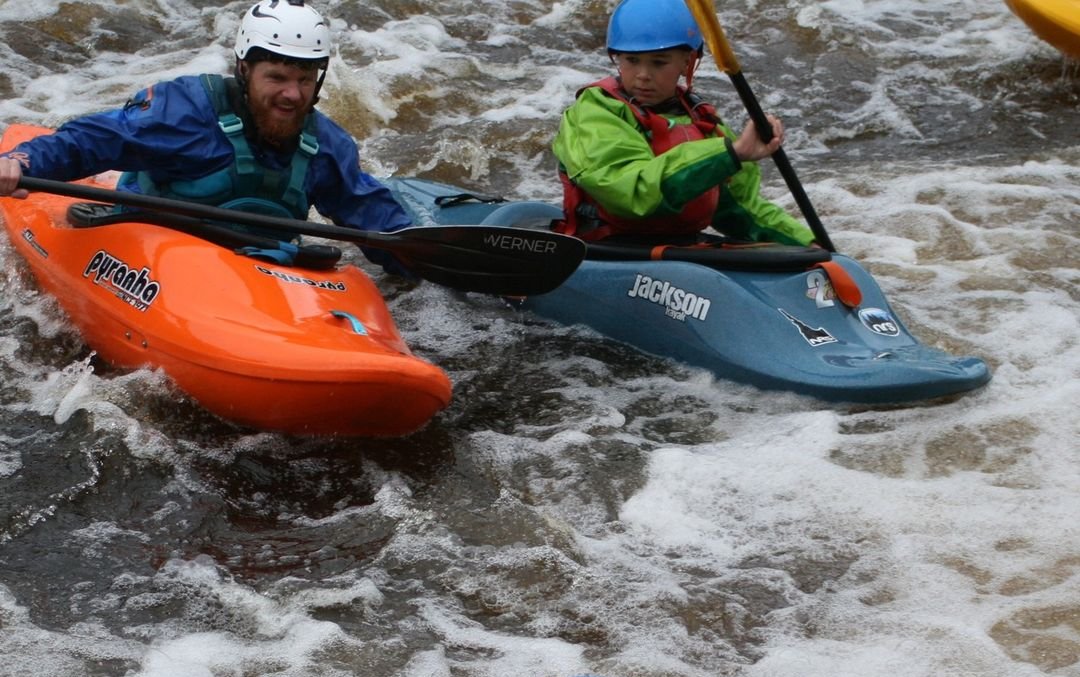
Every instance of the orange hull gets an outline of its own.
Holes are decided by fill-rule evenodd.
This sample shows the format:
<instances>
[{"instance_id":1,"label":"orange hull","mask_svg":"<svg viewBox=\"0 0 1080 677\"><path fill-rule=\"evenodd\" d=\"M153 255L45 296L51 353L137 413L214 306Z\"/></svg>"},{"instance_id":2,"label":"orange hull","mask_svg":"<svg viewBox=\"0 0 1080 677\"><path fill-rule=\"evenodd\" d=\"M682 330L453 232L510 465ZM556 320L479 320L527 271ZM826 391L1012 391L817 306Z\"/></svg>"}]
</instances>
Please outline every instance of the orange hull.
<instances>
[{"instance_id":1,"label":"orange hull","mask_svg":"<svg viewBox=\"0 0 1080 677\"><path fill-rule=\"evenodd\" d=\"M70 198L35 192L26 200L0 199L0 211L13 246L29 264L40 286L56 298L88 344L107 362L122 368L160 367L181 389L218 416L252 428L304 435L401 436L420 428L451 401L451 384L443 370L413 355L403 341L375 284L352 265L326 271L303 270L262 262L186 234L153 225L129 223L75 229L65 220ZM50 130L13 124L4 133L0 149L9 150L20 142Z\"/></svg>"}]
</instances>

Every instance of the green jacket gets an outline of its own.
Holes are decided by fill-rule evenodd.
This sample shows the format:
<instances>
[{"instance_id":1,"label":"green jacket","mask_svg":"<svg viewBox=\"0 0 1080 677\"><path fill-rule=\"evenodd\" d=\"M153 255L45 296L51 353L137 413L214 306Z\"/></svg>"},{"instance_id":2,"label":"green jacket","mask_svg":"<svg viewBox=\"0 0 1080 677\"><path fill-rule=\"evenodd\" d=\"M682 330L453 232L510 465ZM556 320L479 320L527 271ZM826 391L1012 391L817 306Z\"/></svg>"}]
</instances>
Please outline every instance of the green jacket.
<instances>
[{"instance_id":1,"label":"green jacket","mask_svg":"<svg viewBox=\"0 0 1080 677\"><path fill-rule=\"evenodd\" d=\"M606 210L621 217L660 216L679 213L687 202L717 185L721 186L720 202L712 220L715 229L729 236L757 241L773 241L786 244L809 244L813 239L812 232L780 207L760 196L760 169L756 163L741 163L729 149L730 142L719 136L680 144L659 156L655 155L633 113L627 105L607 95L598 86L584 89L573 105L564 112L559 130L553 144L553 151L570 179L584 190ZM733 140L737 137L730 128L720 125L724 135ZM677 123L689 123L689 117L673 117Z\"/></svg>"}]
</instances>

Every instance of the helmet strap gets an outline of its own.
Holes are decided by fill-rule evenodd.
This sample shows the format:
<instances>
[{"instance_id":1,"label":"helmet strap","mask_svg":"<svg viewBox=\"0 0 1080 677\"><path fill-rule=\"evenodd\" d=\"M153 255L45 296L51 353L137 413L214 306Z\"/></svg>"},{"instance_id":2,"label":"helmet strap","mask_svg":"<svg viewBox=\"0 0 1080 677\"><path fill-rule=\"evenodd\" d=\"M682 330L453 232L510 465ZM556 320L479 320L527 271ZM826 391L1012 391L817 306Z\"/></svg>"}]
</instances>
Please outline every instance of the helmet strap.
<instances>
[{"instance_id":1,"label":"helmet strap","mask_svg":"<svg viewBox=\"0 0 1080 677\"><path fill-rule=\"evenodd\" d=\"M245 100L248 98L247 91L247 79L245 74L241 65L243 61L240 57L236 57L234 69L234 77L239 85L243 96Z\"/></svg>"},{"instance_id":2,"label":"helmet strap","mask_svg":"<svg viewBox=\"0 0 1080 677\"><path fill-rule=\"evenodd\" d=\"M322 69L318 79L311 103L311 108L313 109L320 99L319 94L321 91L326 76L329 69L329 65L327 62L327 67Z\"/></svg>"},{"instance_id":3,"label":"helmet strap","mask_svg":"<svg viewBox=\"0 0 1080 677\"><path fill-rule=\"evenodd\" d=\"M692 91L693 77L701 61L700 58L700 54L698 50L692 50L684 77L685 77L687 94Z\"/></svg>"}]
</instances>

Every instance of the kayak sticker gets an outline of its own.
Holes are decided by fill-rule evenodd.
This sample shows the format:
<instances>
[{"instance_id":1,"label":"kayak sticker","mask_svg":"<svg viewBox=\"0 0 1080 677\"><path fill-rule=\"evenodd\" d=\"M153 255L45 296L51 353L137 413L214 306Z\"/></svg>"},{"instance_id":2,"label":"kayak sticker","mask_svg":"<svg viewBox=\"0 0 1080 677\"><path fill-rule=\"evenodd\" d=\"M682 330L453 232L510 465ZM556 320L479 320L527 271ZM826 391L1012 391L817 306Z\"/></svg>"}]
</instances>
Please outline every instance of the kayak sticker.
<instances>
[{"instance_id":1,"label":"kayak sticker","mask_svg":"<svg viewBox=\"0 0 1080 677\"><path fill-rule=\"evenodd\" d=\"M490 234L483 237L484 243L493 248L515 251L528 251L540 254L550 254L554 252L557 246L556 242L548 239L532 237L523 237L519 235L510 235L504 234L498 235Z\"/></svg>"},{"instance_id":2,"label":"kayak sticker","mask_svg":"<svg viewBox=\"0 0 1080 677\"><path fill-rule=\"evenodd\" d=\"M680 288L664 280L658 280L638 273L634 282L627 295L633 298L640 298L664 307L666 315L676 320L685 322L688 317L704 321L711 306L711 300Z\"/></svg>"},{"instance_id":3,"label":"kayak sticker","mask_svg":"<svg viewBox=\"0 0 1080 677\"><path fill-rule=\"evenodd\" d=\"M838 342L828 331L821 327L815 328L811 327L795 317L783 309L778 308L779 312L785 316L799 331L802 336L812 347L816 347L827 344Z\"/></svg>"},{"instance_id":4,"label":"kayak sticker","mask_svg":"<svg viewBox=\"0 0 1080 677\"><path fill-rule=\"evenodd\" d=\"M324 289L334 291L346 291L346 286L343 282L337 281L318 281L284 272L272 270L262 266L256 265L255 268L261 273L290 283L306 285L320 289Z\"/></svg>"},{"instance_id":5,"label":"kayak sticker","mask_svg":"<svg viewBox=\"0 0 1080 677\"><path fill-rule=\"evenodd\" d=\"M157 297L161 289L160 284L151 278L150 269L143 267L137 271L128 264L103 250L100 250L92 256L83 273L84 279L94 275L93 283L109 290L119 298L139 310L145 312Z\"/></svg>"},{"instance_id":6,"label":"kayak sticker","mask_svg":"<svg viewBox=\"0 0 1080 677\"><path fill-rule=\"evenodd\" d=\"M40 255L44 258L49 258L49 254L36 240L32 230L27 229L22 232L23 239Z\"/></svg>"},{"instance_id":7,"label":"kayak sticker","mask_svg":"<svg viewBox=\"0 0 1080 677\"><path fill-rule=\"evenodd\" d=\"M859 310L858 316L863 325L873 332L885 336L898 336L900 332L898 324L886 310L870 307Z\"/></svg>"},{"instance_id":8,"label":"kayak sticker","mask_svg":"<svg viewBox=\"0 0 1080 677\"><path fill-rule=\"evenodd\" d=\"M836 293L827 275L822 270L814 270L807 275L806 282L808 288L806 294L808 298L812 298L815 302L818 308L826 308L835 306Z\"/></svg>"}]
</instances>

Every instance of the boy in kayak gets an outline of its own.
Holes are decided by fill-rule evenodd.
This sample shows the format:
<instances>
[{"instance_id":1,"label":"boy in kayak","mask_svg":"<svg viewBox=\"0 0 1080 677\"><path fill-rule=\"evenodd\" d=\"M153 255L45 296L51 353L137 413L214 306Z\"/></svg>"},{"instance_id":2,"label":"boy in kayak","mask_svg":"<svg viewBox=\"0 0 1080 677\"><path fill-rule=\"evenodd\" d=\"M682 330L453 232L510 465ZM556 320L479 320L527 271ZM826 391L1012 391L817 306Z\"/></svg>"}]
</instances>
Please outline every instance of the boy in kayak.
<instances>
[{"instance_id":1,"label":"boy in kayak","mask_svg":"<svg viewBox=\"0 0 1080 677\"><path fill-rule=\"evenodd\" d=\"M692 77L704 49L702 34L684 0L624 0L615 8L608 25L607 50L619 73L581 89L574 104L565 111L553 147L564 189L564 219L555 229L590 241L610 237L643 237L675 243L691 242L708 226L737 239L809 246L814 238L810 229L760 195L760 169L755 162L773 154L785 140L781 121L770 115L774 138L767 144L761 141L751 121L738 136L718 119L714 108L692 93Z\"/></svg>"},{"instance_id":2,"label":"boy in kayak","mask_svg":"<svg viewBox=\"0 0 1080 677\"><path fill-rule=\"evenodd\" d=\"M359 168L357 144L345 130L314 108L327 70L332 45L328 22L302 0L261 0L243 15L234 48L236 63L232 79L216 75L186 76L155 85L136 94L120 109L79 117L59 127L54 134L36 137L0 157L0 196L26 197L26 191L16 188L22 175L68 182L110 170L124 171L117 189L296 219L306 219L311 206L338 225L381 231L395 230L410 225L410 219L387 188ZM386 252L365 249L368 259L397 270L396 261Z\"/></svg>"}]
</instances>

